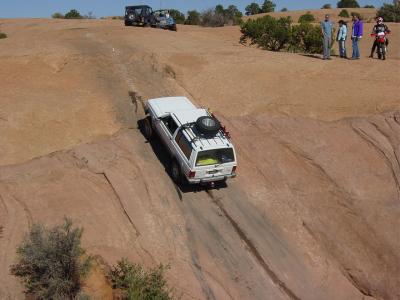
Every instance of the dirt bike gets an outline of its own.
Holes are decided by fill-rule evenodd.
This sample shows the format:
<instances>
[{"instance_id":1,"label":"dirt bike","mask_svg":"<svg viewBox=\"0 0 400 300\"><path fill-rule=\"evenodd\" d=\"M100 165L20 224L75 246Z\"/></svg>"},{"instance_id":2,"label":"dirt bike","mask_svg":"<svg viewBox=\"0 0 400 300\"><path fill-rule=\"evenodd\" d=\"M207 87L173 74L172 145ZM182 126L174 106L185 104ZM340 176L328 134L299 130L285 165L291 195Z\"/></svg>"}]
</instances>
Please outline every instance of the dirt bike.
<instances>
[{"instance_id":1,"label":"dirt bike","mask_svg":"<svg viewBox=\"0 0 400 300\"><path fill-rule=\"evenodd\" d=\"M378 59L382 59L384 60L386 59L387 49L387 40L386 35L389 34L384 32L380 32L377 34L374 33L370 35L375 38L377 46L376 48L376 52L378 56Z\"/></svg>"}]
</instances>

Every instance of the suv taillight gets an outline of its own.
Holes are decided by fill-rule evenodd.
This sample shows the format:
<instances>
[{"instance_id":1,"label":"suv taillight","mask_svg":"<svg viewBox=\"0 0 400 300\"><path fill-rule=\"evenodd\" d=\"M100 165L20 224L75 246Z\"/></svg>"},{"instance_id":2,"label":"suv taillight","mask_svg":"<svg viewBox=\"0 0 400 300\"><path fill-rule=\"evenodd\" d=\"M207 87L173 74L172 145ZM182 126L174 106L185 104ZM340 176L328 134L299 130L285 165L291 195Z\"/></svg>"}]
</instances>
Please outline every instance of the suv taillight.
<instances>
[{"instance_id":1,"label":"suv taillight","mask_svg":"<svg viewBox=\"0 0 400 300\"><path fill-rule=\"evenodd\" d=\"M232 173L236 173L237 166L234 166L232 169Z\"/></svg>"},{"instance_id":2,"label":"suv taillight","mask_svg":"<svg viewBox=\"0 0 400 300\"><path fill-rule=\"evenodd\" d=\"M192 179L193 178L195 177L196 173L195 171L190 171L188 175L188 177Z\"/></svg>"}]
</instances>

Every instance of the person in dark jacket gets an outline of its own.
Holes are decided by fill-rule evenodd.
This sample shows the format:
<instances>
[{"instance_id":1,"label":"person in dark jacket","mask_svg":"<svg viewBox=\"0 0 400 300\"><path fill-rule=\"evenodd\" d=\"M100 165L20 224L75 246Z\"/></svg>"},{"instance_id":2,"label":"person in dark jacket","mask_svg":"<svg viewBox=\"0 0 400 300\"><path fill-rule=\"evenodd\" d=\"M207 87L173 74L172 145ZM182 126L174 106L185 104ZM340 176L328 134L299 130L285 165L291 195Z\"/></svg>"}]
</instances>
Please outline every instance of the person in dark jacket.
<instances>
[{"instance_id":1,"label":"person in dark jacket","mask_svg":"<svg viewBox=\"0 0 400 300\"><path fill-rule=\"evenodd\" d=\"M353 51L351 60L352 59L360 59L359 42L363 35L363 23L359 18L357 15L353 15L353 19L352 38L352 45Z\"/></svg>"},{"instance_id":2,"label":"person in dark jacket","mask_svg":"<svg viewBox=\"0 0 400 300\"><path fill-rule=\"evenodd\" d=\"M373 27L372 34L378 35L379 33L383 32L386 34L390 33L390 31L387 25L383 23L383 19L382 17L378 17L377 20L377 24ZM371 49L371 53L369 57L373 59L373 55L377 46L377 38L375 38L374 41L373 45ZM388 38L386 38L386 46L388 46L389 42Z\"/></svg>"}]
</instances>

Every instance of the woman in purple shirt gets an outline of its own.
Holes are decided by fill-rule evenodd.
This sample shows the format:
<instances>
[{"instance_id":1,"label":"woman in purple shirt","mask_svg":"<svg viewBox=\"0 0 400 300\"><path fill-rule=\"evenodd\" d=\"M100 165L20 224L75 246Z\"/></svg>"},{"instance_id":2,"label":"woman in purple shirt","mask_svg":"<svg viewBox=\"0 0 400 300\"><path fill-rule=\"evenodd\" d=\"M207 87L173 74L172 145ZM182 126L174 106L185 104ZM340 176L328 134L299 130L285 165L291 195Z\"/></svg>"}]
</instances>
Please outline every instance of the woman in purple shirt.
<instances>
[{"instance_id":1,"label":"woman in purple shirt","mask_svg":"<svg viewBox=\"0 0 400 300\"><path fill-rule=\"evenodd\" d=\"M362 37L363 33L363 22L360 20L359 19L357 15L353 15L353 19L352 38L352 46L353 50L352 55L352 59L360 59L359 42L359 41Z\"/></svg>"}]
</instances>

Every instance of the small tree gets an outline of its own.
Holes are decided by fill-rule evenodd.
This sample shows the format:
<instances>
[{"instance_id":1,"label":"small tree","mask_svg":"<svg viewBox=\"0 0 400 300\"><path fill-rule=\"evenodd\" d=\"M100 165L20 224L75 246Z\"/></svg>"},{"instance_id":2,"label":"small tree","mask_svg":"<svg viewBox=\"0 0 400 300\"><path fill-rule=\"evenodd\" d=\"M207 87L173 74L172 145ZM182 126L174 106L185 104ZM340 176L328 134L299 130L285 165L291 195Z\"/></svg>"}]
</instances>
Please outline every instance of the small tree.
<instances>
[{"instance_id":1,"label":"small tree","mask_svg":"<svg viewBox=\"0 0 400 300\"><path fill-rule=\"evenodd\" d=\"M200 25L206 27L220 27L224 26L225 22L224 15L222 14L217 13L215 9L208 9L204 11L203 11L201 15L200 16Z\"/></svg>"},{"instance_id":2,"label":"small tree","mask_svg":"<svg viewBox=\"0 0 400 300\"><path fill-rule=\"evenodd\" d=\"M130 262L126 259L123 259L117 262L117 265L113 266L109 274L109 278L113 285L113 288L121 290L123 299L128 299L149 300L153 299L162 300L172 300L172 293L168 286L163 274L167 268L161 265L154 269L147 271L141 266Z\"/></svg>"},{"instance_id":3,"label":"small tree","mask_svg":"<svg viewBox=\"0 0 400 300\"><path fill-rule=\"evenodd\" d=\"M185 15L178 10L174 9L170 9L169 12L172 18L174 18L175 22L178 24L184 24L185 22Z\"/></svg>"},{"instance_id":4,"label":"small tree","mask_svg":"<svg viewBox=\"0 0 400 300\"><path fill-rule=\"evenodd\" d=\"M2 32L0 32L0 39L4 39L7 38L7 34L6 34Z\"/></svg>"},{"instance_id":5,"label":"small tree","mask_svg":"<svg viewBox=\"0 0 400 300\"><path fill-rule=\"evenodd\" d=\"M82 19L82 17L80 13L75 9L70 10L66 15L65 13L65 19Z\"/></svg>"},{"instance_id":6,"label":"small tree","mask_svg":"<svg viewBox=\"0 0 400 300\"><path fill-rule=\"evenodd\" d=\"M358 0L340 0L337 4L337 8L358 8L360 7L357 1Z\"/></svg>"},{"instance_id":7,"label":"small tree","mask_svg":"<svg viewBox=\"0 0 400 300\"><path fill-rule=\"evenodd\" d=\"M261 13L261 9L259 5L260 4L258 4L254 2L252 3L247 6L246 6L245 10L247 14L253 15Z\"/></svg>"},{"instance_id":8,"label":"small tree","mask_svg":"<svg viewBox=\"0 0 400 300\"><path fill-rule=\"evenodd\" d=\"M191 10L193 11L188 11L188 15L186 21L185 19L185 24L188 25L199 25L200 23L200 13L195 10Z\"/></svg>"},{"instance_id":9,"label":"small tree","mask_svg":"<svg viewBox=\"0 0 400 300\"><path fill-rule=\"evenodd\" d=\"M285 7L281 9L281 12L287 12L289 10Z\"/></svg>"},{"instance_id":10,"label":"small tree","mask_svg":"<svg viewBox=\"0 0 400 300\"><path fill-rule=\"evenodd\" d=\"M331 4L324 4L321 9L331 9L332 8Z\"/></svg>"},{"instance_id":11,"label":"small tree","mask_svg":"<svg viewBox=\"0 0 400 300\"><path fill-rule=\"evenodd\" d=\"M26 293L32 296L36 299L72 299L76 297L80 291L81 287L81 279L88 273L90 266L90 259L85 256L85 251L81 246L81 238L83 231L81 228L73 228L71 220L66 218L63 224L47 230L43 225L37 224L33 225L31 229L17 250L18 262L10 268L11 274L21 278L24 284Z\"/></svg>"},{"instance_id":12,"label":"small tree","mask_svg":"<svg viewBox=\"0 0 400 300\"><path fill-rule=\"evenodd\" d=\"M275 3L269 0L265 0L261 8L262 12L265 13L274 12L276 5Z\"/></svg>"},{"instance_id":13,"label":"small tree","mask_svg":"<svg viewBox=\"0 0 400 300\"><path fill-rule=\"evenodd\" d=\"M376 7L373 5L365 5L364 8L372 8L372 9Z\"/></svg>"},{"instance_id":14,"label":"small tree","mask_svg":"<svg viewBox=\"0 0 400 300\"><path fill-rule=\"evenodd\" d=\"M378 16L383 17L386 22L400 22L400 3L398 2L395 4L385 4L378 10L377 15Z\"/></svg>"},{"instance_id":15,"label":"small tree","mask_svg":"<svg viewBox=\"0 0 400 300\"><path fill-rule=\"evenodd\" d=\"M349 12L347 11L349 10L343 9L342 9L339 14L339 16L345 18L349 18L350 16Z\"/></svg>"},{"instance_id":16,"label":"small tree","mask_svg":"<svg viewBox=\"0 0 400 300\"><path fill-rule=\"evenodd\" d=\"M57 12L53 14L52 13L52 18L57 19L63 19L64 17L65 16L61 13Z\"/></svg>"},{"instance_id":17,"label":"small tree","mask_svg":"<svg viewBox=\"0 0 400 300\"><path fill-rule=\"evenodd\" d=\"M313 16L310 12L307 12L307 13L300 16L298 21L299 23L303 23L308 22L308 23L313 22L315 22L316 18L315 20L314 14Z\"/></svg>"}]
</instances>

